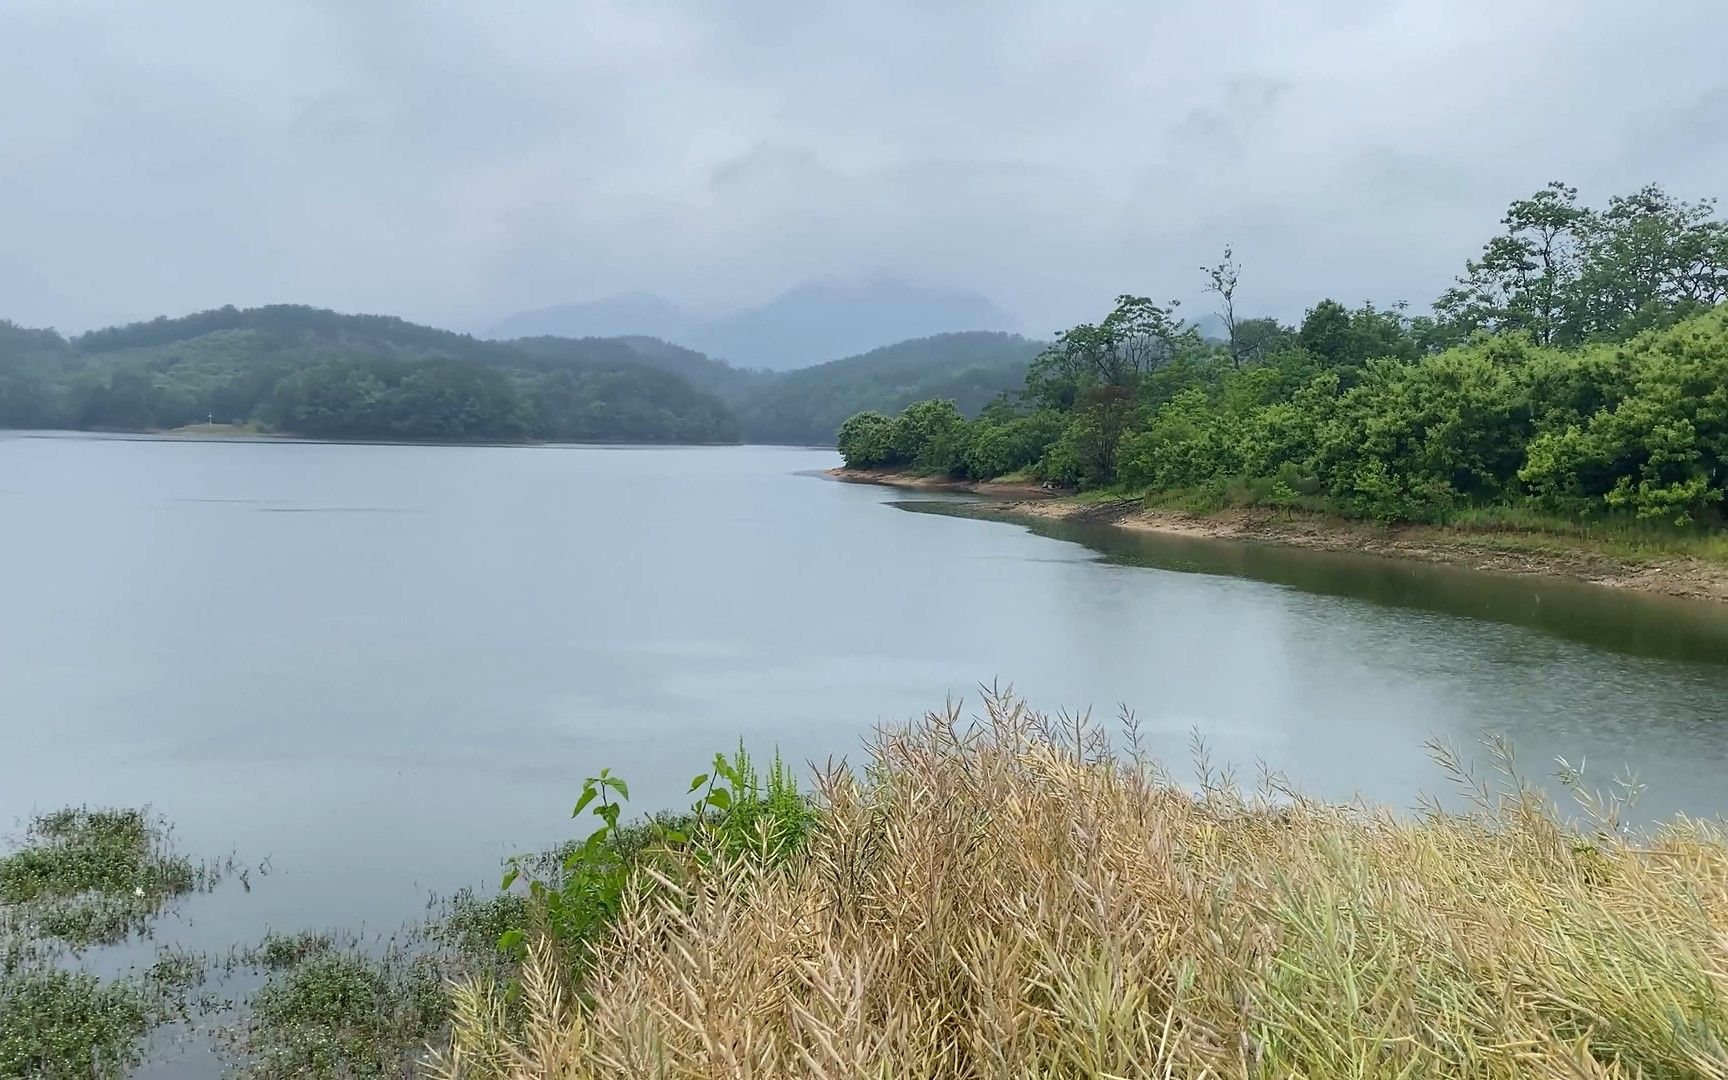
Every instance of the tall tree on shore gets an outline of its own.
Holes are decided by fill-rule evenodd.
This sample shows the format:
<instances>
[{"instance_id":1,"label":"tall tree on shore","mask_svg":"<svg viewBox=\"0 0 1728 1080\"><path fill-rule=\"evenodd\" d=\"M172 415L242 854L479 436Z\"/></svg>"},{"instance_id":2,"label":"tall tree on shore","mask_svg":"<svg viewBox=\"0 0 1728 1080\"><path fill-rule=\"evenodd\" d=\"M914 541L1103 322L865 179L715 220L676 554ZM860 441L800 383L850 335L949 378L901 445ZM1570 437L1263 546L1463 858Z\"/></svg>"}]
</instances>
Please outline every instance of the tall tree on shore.
<instances>
[{"instance_id":1,"label":"tall tree on shore","mask_svg":"<svg viewBox=\"0 0 1728 1080\"><path fill-rule=\"evenodd\" d=\"M1642 330L1661 325L1728 299L1728 222L1717 219L1714 199L1687 203L1654 184L1611 199L1606 210L1598 211L1579 205L1576 189L1556 181L1529 197L1512 203L1501 222L1504 231L1489 241L1478 258L1467 261L1465 274L1435 304L1436 314L1455 340L1479 330L1495 333L1521 330L1542 346L1572 346L1588 340L1622 340Z\"/></svg>"},{"instance_id":2,"label":"tall tree on shore","mask_svg":"<svg viewBox=\"0 0 1728 1080\"><path fill-rule=\"evenodd\" d=\"M1601 336L1623 336L1661 322L1668 316L1699 310L1728 299L1728 222L1716 219L1714 199L1690 203L1676 198L1654 184L1611 200L1608 209L1591 217L1583 238L1583 265L1578 287L1580 316L1586 333Z\"/></svg>"},{"instance_id":3,"label":"tall tree on shore","mask_svg":"<svg viewBox=\"0 0 1728 1080\"><path fill-rule=\"evenodd\" d=\"M1136 389L1143 378L1155 372L1198 343L1198 334L1175 314L1178 300L1162 306L1145 297L1124 294L1118 297L1115 308L1098 324L1081 324L1061 333L1053 344L1033 360L1027 381L1030 395L1049 407L1070 408L1086 390L1108 387Z\"/></svg>"},{"instance_id":4,"label":"tall tree on shore","mask_svg":"<svg viewBox=\"0 0 1728 1080\"><path fill-rule=\"evenodd\" d=\"M1578 284L1583 265L1582 243L1591 226L1592 212L1578 205L1576 189L1555 180L1530 197L1513 202L1501 222L1505 231L1488 242L1479 258L1467 261L1465 274L1434 304L1437 314L1463 332L1524 330L1543 346L1574 341L1579 335Z\"/></svg>"}]
</instances>

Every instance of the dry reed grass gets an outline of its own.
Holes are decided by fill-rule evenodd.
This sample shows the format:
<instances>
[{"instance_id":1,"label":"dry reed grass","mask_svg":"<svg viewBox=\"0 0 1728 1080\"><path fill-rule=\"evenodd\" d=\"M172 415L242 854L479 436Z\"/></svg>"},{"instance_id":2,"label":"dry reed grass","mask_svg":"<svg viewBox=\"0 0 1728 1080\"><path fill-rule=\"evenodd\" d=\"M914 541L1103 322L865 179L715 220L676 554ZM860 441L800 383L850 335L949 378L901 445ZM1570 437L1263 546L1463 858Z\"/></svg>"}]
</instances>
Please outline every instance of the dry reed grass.
<instances>
[{"instance_id":1,"label":"dry reed grass","mask_svg":"<svg viewBox=\"0 0 1728 1080\"><path fill-rule=\"evenodd\" d=\"M1411 816L1278 794L1248 796L1216 783L1196 795L1137 760L1117 759L1080 723L1061 730L1008 697L989 696L979 720L963 724L952 710L879 738L863 773L836 769L817 779L818 825L806 849L790 862L734 857L680 882L646 869L580 991L564 987L549 946L535 950L525 971L520 1017L510 1015L496 986L458 987L453 1043L438 1068L456 1077L1495 1077L1728 1077L1728 848L1717 826L1680 820L1644 838L1565 824L1553 804L1518 782L1480 791L1475 810Z\"/></svg>"}]
</instances>

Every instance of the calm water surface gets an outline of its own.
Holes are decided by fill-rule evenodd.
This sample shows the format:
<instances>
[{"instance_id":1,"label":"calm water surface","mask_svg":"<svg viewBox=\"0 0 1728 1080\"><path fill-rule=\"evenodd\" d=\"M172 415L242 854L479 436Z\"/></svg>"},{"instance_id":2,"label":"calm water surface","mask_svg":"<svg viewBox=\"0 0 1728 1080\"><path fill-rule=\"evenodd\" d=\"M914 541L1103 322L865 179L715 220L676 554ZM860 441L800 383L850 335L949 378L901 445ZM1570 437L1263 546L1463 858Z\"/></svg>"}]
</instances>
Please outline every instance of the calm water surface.
<instances>
[{"instance_id":1,"label":"calm water surface","mask_svg":"<svg viewBox=\"0 0 1728 1080\"><path fill-rule=\"evenodd\" d=\"M1046 709L1130 706L1177 766L1194 731L1248 775L1262 758L1314 793L1412 803L1442 783L1420 747L1430 736L1469 743L1487 728L1508 731L1532 773L1547 773L1553 754L1586 759L1599 779L1628 764L1650 785L1647 812L1728 810L1728 609L1530 579L1511 579L1363 557L972 520L947 503L807 475L837 462L832 452L771 448L511 448L290 444L0 435L0 824L67 803L152 804L176 823L185 849L270 859L275 872L241 901L202 897L184 910L190 940L252 940L266 928L399 924L436 891L492 880L501 855L563 838L581 777L606 764L630 778L641 810L672 801L709 754L745 741L802 760L852 755L877 721L899 721L1000 678Z\"/></svg>"}]
</instances>

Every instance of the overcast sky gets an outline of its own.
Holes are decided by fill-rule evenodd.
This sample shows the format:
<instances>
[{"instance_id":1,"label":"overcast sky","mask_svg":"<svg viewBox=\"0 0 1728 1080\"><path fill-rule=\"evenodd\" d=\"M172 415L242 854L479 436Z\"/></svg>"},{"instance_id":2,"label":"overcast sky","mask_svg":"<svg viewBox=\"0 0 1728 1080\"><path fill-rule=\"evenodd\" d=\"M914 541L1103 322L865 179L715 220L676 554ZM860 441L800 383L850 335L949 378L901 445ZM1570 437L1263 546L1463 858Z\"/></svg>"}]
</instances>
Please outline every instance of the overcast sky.
<instances>
[{"instance_id":1,"label":"overcast sky","mask_svg":"<svg viewBox=\"0 0 1728 1080\"><path fill-rule=\"evenodd\" d=\"M1653 179L1688 197L1728 193L1728 5L1719 0L1174 3L984 2L752 3L552 0L548 3L213 0L209 3L0 0L0 317L66 329L221 305L293 301L473 328L517 309L644 289L705 310L751 304L803 279L885 272L986 293L1037 333L1098 314L1122 290L1200 300L1198 266L1232 242L1243 265L1246 306L1294 317L1318 296L1427 303L1487 236L1508 200L1562 177L1595 200Z\"/></svg>"}]
</instances>

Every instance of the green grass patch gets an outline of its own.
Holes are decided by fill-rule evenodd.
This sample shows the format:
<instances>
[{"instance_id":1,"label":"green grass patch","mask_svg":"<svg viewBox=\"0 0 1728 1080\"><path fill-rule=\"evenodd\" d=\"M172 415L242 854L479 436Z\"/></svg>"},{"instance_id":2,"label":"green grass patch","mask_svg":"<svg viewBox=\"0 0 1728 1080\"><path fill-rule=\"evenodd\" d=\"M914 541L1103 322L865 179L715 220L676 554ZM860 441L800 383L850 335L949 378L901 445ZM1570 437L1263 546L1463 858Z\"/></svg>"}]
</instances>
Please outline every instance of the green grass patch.
<instances>
[{"instance_id":1,"label":"green grass patch","mask_svg":"<svg viewBox=\"0 0 1728 1080\"><path fill-rule=\"evenodd\" d=\"M1524 503L1466 505L1454 508L1432 523L1403 523L1491 539L1505 547L1590 550L1632 561L1679 556L1728 565L1728 532L1700 527L1683 527L1637 518L1629 512L1597 512L1586 515L1553 512ZM1134 500L1149 509L1171 510L1203 516L1233 509L1259 509L1336 518L1357 525L1378 524L1371 519L1352 512L1344 502L1321 495L1299 493L1273 480L1243 479L1201 488L1139 491L1100 488L1074 497L1085 505Z\"/></svg>"},{"instance_id":2,"label":"green grass patch","mask_svg":"<svg viewBox=\"0 0 1728 1080\"><path fill-rule=\"evenodd\" d=\"M440 1032L447 1016L446 971L435 958L393 949L381 958L326 947L304 952L272 973L263 988L252 998L250 1015L239 1036L240 1075L257 1078L378 1076L410 1074L431 1039ZM290 953L277 949L271 955L285 961Z\"/></svg>"},{"instance_id":3,"label":"green grass patch","mask_svg":"<svg viewBox=\"0 0 1728 1080\"><path fill-rule=\"evenodd\" d=\"M1449 514L1444 526L1461 531L1498 534L1520 534L1563 541L1573 546L1588 545L1623 557L1640 559L1670 555L1680 555L1728 565L1728 532L1679 527L1637 518L1629 513L1598 514L1587 518L1553 513L1526 505L1506 504L1466 507Z\"/></svg>"},{"instance_id":4,"label":"green grass patch","mask_svg":"<svg viewBox=\"0 0 1728 1080\"><path fill-rule=\"evenodd\" d=\"M163 949L146 972L109 980L64 964L63 951L116 942L146 930L171 900L195 889L214 886L220 870L214 865L200 866L171 850L167 823L143 810L79 808L57 810L30 820L16 850L0 858L0 1077L122 1077L141 1061L143 1036L160 1024L192 1015L191 992L203 983L209 966L200 955Z\"/></svg>"},{"instance_id":5,"label":"green grass patch","mask_svg":"<svg viewBox=\"0 0 1728 1080\"><path fill-rule=\"evenodd\" d=\"M10 908L9 919L15 928L9 937L27 927L27 936L59 939L77 948L116 942L144 928L171 900L192 891L213 887L221 875L218 865L199 865L171 850L169 826L138 809L95 809L79 807L62 809L38 816L28 825L19 850L0 858L0 903Z\"/></svg>"},{"instance_id":6,"label":"green grass patch","mask_svg":"<svg viewBox=\"0 0 1728 1080\"><path fill-rule=\"evenodd\" d=\"M165 830L139 810L95 810L84 808L68 808L40 816L31 823L22 849L0 859L0 901L16 904L93 892L114 895L142 891L159 895L173 895L190 890L198 879L192 863L162 851Z\"/></svg>"},{"instance_id":7,"label":"green grass patch","mask_svg":"<svg viewBox=\"0 0 1728 1080\"><path fill-rule=\"evenodd\" d=\"M268 934L262 942L242 954L241 965L271 971L287 970L310 959L333 951L336 947L333 937L327 933L306 931L294 934Z\"/></svg>"},{"instance_id":8,"label":"green grass patch","mask_svg":"<svg viewBox=\"0 0 1728 1080\"><path fill-rule=\"evenodd\" d=\"M139 1041L154 1023L155 1011L149 993L139 984L127 981L105 982L88 973L39 968L0 976L0 1077L123 1077L141 1060Z\"/></svg>"},{"instance_id":9,"label":"green grass patch","mask_svg":"<svg viewBox=\"0 0 1728 1080\"><path fill-rule=\"evenodd\" d=\"M248 970L264 974L264 985L251 997L243 1020L217 1033L235 1074L250 1078L413 1076L429 1044L443 1041L451 1007L448 988L457 979L514 980L517 960L498 945L503 934L527 918L527 898L517 893L483 894L465 889L440 902L432 918L408 927L382 943L365 941L349 932L311 931L268 935L257 944L232 954L228 971ZM561 856L556 849L534 857L537 863L556 865Z\"/></svg>"}]
</instances>

